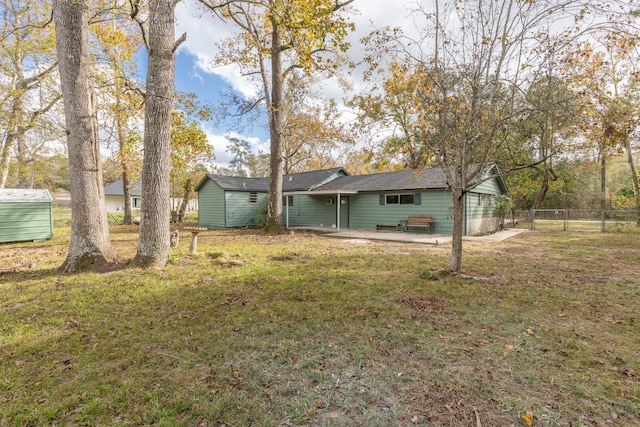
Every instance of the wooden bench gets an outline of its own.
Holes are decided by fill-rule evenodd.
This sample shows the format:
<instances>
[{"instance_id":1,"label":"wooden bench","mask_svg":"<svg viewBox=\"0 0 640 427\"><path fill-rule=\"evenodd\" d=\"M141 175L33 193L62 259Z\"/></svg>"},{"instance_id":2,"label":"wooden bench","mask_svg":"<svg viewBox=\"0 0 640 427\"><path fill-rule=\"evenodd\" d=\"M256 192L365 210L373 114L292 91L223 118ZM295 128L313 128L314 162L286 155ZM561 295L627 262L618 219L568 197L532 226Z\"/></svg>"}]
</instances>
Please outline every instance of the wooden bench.
<instances>
[{"instance_id":1,"label":"wooden bench","mask_svg":"<svg viewBox=\"0 0 640 427\"><path fill-rule=\"evenodd\" d=\"M433 233L434 229L434 222L432 216L418 215L410 215L406 221L406 223L403 223L403 230L407 232L410 227L417 228L423 228L429 233Z\"/></svg>"},{"instance_id":2,"label":"wooden bench","mask_svg":"<svg viewBox=\"0 0 640 427\"><path fill-rule=\"evenodd\" d=\"M401 223L377 223L376 226L376 230L381 230L382 228L389 227L395 228L396 231L400 231L401 229Z\"/></svg>"}]
</instances>

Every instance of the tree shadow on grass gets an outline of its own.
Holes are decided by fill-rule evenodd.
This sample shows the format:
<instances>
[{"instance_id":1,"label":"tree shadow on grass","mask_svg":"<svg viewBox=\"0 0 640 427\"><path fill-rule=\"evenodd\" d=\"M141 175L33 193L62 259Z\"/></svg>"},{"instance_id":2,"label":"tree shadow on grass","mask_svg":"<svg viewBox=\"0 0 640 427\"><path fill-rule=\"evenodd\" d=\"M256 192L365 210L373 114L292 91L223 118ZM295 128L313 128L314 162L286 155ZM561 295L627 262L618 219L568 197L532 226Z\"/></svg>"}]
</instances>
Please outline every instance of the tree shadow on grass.
<instances>
[{"instance_id":1,"label":"tree shadow on grass","mask_svg":"<svg viewBox=\"0 0 640 427\"><path fill-rule=\"evenodd\" d=\"M133 259L116 258L106 264L98 265L83 271L74 273L62 272L60 266L39 269L31 266L34 264L18 264L12 267L0 269L0 284L5 283L19 283L52 279L59 277L68 277L85 273L108 274L133 268L137 268Z\"/></svg>"}]
</instances>

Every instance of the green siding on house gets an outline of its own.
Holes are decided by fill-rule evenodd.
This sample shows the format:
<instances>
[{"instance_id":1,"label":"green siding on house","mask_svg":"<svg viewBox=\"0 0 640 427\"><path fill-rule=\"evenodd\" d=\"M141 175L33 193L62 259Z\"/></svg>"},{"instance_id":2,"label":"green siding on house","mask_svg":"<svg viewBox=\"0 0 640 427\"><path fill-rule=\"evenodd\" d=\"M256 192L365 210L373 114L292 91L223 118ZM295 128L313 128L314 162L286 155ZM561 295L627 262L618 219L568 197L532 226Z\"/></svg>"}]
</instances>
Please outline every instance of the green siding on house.
<instances>
[{"instance_id":1,"label":"green siding on house","mask_svg":"<svg viewBox=\"0 0 640 427\"><path fill-rule=\"evenodd\" d=\"M52 207L50 202L0 202L0 242L13 242L45 239L49 239L53 237L53 228Z\"/></svg>"},{"instance_id":2,"label":"green siding on house","mask_svg":"<svg viewBox=\"0 0 640 427\"><path fill-rule=\"evenodd\" d=\"M434 234L450 234L453 228L452 217L452 201L450 192L441 189L420 192L421 196L421 205L380 205L380 194L416 194L412 191L373 193L362 193L350 196L349 209L349 228L358 229L375 229L377 223L393 223L408 219L408 215L419 214L434 217ZM410 231L420 232L420 229L411 229Z\"/></svg>"},{"instance_id":3,"label":"green siding on house","mask_svg":"<svg viewBox=\"0 0 640 427\"><path fill-rule=\"evenodd\" d=\"M199 227L208 228L225 228L226 224L225 220L224 191L213 181L209 180L204 183L198 192L198 204L199 208L198 219L198 223Z\"/></svg>"},{"instance_id":4,"label":"green siding on house","mask_svg":"<svg viewBox=\"0 0 640 427\"><path fill-rule=\"evenodd\" d=\"M287 181L291 195L284 191L283 210L283 222L290 227L318 227L333 228L338 226L337 214L340 207L340 228L375 229L378 223L399 223L415 213L434 217L434 233L447 235L453 232L453 207L451 192L443 187L447 185L437 168L419 177L425 178L421 181L415 175L408 172L374 174L370 176L350 177L342 170L326 175L334 170L317 171L291 176ZM230 177L207 175L197 187L199 199L199 223L201 227L214 228L229 228L256 225L266 217L268 178L252 178ZM495 206L487 203L491 195L504 194L506 189L501 179L491 179L481 184L465 195L465 234L474 234L495 231ZM415 204L384 204L386 195L411 195ZM343 192L342 202L338 207L337 196ZM404 190L383 190L386 188L404 188ZM414 232L425 232L419 228L408 230ZM412 201L406 198L397 197L401 201ZM254 199L250 198L253 191L257 195ZM315 177L319 183L312 183Z\"/></svg>"},{"instance_id":5,"label":"green siding on house","mask_svg":"<svg viewBox=\"0 0 640 427\"><path fill-rule=\"evenodd\" d=\"M466 195L466 235L475 235L495 232L497 229L497 218L495 201L492 196L503 194L503 190L495 178L484 182L479 185Z\"/></svg>"},{"instance_id":6,"label":"green siding on house","mask_svg":"<svg viewBox=\"0 0 640 427\"><path fill-rule=\"evenodd\" d=\"M503 194L502 190L496 179L491 179L484 182L473 188L472 192L476 193L480 193L498 195Z\"/></svg>"},{"instance_id":7,"label":"green siding on house","mask_svg":"<svg viewBox=\"0 0 640 427\"><path fill-rule=\"evenodd\" d=\"M250 196L251 192L237 191L225 191L226 217L226 228L254 226L257 225L261 218L265 220L266 216L268 195L265 193L257 192L257 203L250 203Z\"/></svg>"},{"instance_id":8,"label":"green siding on house","mask_svg":"<svg viewBox=\"0 0 640 427\"><path fill-rule=\"evenodd\" d=\"M299 226L318 227L337 227L336 212L336 197L323 195L312 196L308 195L293 195L293 206L284 206L283 217L285 224L287 223L287 210L288 212L288 226L293 227ZM332 204L327 204L328 199L332 199ZM342 223L340 227L347 228Z\"/></svg>"}]
</instances>

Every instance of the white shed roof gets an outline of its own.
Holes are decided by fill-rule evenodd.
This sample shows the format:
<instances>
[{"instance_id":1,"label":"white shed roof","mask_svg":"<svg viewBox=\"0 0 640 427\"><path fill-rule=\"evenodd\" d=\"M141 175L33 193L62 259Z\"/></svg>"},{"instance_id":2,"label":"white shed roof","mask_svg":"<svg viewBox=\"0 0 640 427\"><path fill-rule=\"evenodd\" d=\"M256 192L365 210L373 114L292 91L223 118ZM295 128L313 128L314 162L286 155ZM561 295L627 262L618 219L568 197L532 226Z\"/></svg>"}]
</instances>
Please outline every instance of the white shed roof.
<instances>
[{"instance_id":1,"label":"white shed roof","mask_svg":"<svg viewBox=\"0 0 640 427\"><path fill-rule=\"evenodd\" d=\"M48 190L44 189L0 189L0 203L7 202L51 202L52 198Z\"/></svg>"}]
</instances>

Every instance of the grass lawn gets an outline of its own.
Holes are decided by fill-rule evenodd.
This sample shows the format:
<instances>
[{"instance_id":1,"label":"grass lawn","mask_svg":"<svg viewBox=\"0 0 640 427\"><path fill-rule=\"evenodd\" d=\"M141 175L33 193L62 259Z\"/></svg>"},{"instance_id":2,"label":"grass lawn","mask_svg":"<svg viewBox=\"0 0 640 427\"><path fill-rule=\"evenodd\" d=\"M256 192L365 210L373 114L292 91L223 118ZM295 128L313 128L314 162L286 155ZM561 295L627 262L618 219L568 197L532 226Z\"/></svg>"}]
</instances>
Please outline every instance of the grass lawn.
<instances>
[{"instance_id":1,"label":"grass lawn","mask_svg":"<svg viewBox=\"0 0 640 427\"><path fill-rule=\"evenodd\" d=\"M69 227L57 226L54 239L41 243L0 244L0 426L66 425L265 426L527 426L640 426L640 234L531 231L497 244L465 242L464 275L437 274L447 266L450 246L340 240L304 233L268 237L259 231L206 231L199 235L199 255L188 255L189 240L184 232L167 268L161 271L130 268L125 261L135 256L137 228L113 225L110 236L120 261L110 272L69 275L56 273L67 252Z\"/></svg>"}]
</instances>

